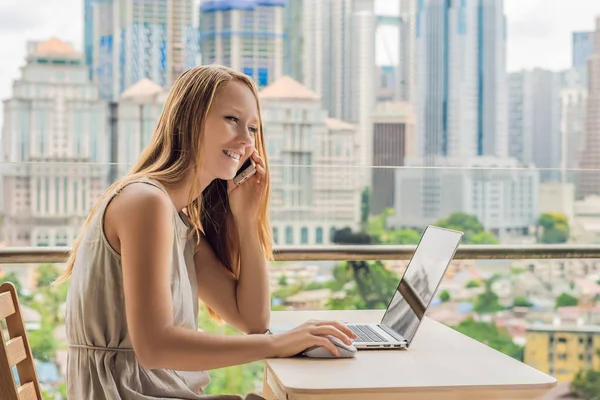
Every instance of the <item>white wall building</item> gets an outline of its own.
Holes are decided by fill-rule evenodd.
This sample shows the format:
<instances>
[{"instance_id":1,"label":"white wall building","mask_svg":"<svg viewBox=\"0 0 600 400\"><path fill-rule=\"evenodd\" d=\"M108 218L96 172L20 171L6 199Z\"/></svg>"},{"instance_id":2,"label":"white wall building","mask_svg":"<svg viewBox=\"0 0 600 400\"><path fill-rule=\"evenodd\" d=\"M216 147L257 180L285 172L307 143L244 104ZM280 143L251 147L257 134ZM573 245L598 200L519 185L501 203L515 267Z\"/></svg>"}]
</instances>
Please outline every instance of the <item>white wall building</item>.
<instances>
[{"instance_id":1,"label":"white wall building","mask_svg":"<svg viewBox=\"0 0 600 400\"><path fill-rule=\"evenodd\" d=\"M2 155L5 168L3 179L5 216L3 226L4 238L10 246L65 246L70 244L77 234L84 219L95 201L105 189L109 148L107 123L108 109L107 104L99 98L97 87L90 82L83 55L76 52L71 45L54 38L40 43L28 42L26 64L21 71L21 77L13 83L13 97L4 102L3 149Z\"/></svg>"},{"instance_id":2,"label":"white wall building","mask_svg":"<svg viewBox=\"0 0 600 400\"><path fill-rule=\"evenodd\" d=\"M147 79L143 79L124 91L121 96L113 111L116 115L116 122L117 131L113 135L117 140L117 154L118 176L124 176L138 159L143 150L148 144L154 133L164 106L168 92L158 85Z\"/></svg>"},{"instance_id":3,"label":"white wall building","mask_svg":"<svg viewBox=\"0 0 600 400\"><path fill-rule=\"evenodd\" d=\"M271 212L275 241L278 245L321 244L330 244L333 231L347 227L357 230L360 220L360 180L356 173L357 169L348 166L354 165L357 153L357 130L355 126L336 119L330 119L321 105L319 96L291 78L283 77L260 92L272 181Z\"/></svg>"},{"instance_id":4,"label":"white wall building","mask_svg":"<svg viewBox=\"0 0 600 400\"><path fill-rule=\"evenodd\" d=\"M485 229L490 230L501 236L506 233L523 234L534 224L539 214L538 209L539 177L536 169L518 169L517 161L513 159L504 159L489 157L476 157L466 161L461 159L447 159L434 170L414 168L396 170L395 214L388 219L388 224L393 227L417 227L422 228L456 212L461 212L476 216ZM424 198L420 189L425 183L440 195L434 198Z\"/></svg>"}]
</instances>

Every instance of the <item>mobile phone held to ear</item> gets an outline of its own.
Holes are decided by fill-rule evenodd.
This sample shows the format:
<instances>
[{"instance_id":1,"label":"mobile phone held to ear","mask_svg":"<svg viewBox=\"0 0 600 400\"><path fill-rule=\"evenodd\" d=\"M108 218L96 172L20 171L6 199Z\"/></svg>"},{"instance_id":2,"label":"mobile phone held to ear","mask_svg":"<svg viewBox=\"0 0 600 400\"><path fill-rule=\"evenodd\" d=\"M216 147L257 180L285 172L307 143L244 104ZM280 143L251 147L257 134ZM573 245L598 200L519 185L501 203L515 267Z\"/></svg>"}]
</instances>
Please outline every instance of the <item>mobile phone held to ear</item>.
<instances>
[{"instance_id":1,"label":"mobile phone held to ear","mask_svg":"<svg viewBox=\"0 0 600 400\"><path fill-rule=\"evenodd\" d=\"M252 159L252 157L249 157L239 170L237 174L233 179L233 183L238 186L240 185L256 173L256 167L255 163Z\"/></svg>"}]
</instances>

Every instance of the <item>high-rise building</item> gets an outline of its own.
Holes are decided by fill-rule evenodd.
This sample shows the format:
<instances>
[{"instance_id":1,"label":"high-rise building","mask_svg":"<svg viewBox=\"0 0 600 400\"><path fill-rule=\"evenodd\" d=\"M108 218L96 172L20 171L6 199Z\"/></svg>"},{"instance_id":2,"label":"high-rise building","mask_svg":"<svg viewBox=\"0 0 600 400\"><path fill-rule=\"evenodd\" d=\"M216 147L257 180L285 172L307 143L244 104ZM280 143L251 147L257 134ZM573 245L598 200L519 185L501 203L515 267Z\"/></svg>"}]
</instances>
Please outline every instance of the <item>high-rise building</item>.
<instances>
[{"instance_id":1,"label":"high-rise building","mask_svg":"<svg viewBox=\"0 0 600 400\"><path fill-rule=\"evenodd\" d=\"M587 107L587 87L577 84L572 84L562 88L560 92L561 102L561 165L561 182L574 183L578 172L574 170L579 169L580 159L583 149L583 140L584 136Z\"/></svg>"},{"instance_id":2,"label":"high-rise building","mask_svg":"<svg viewBox=\"0 0 600 400\"><path fill-rule=\"evenodd\" d=\"M86 61L90 67L92 77L99 86L101 98L115 102L124 90L142 79L147 78L168 89L181 73L198 64L198 31L194 23L194 0L147 0L142 2L134 0L84 0L84 45L86 56Z\"/></svg>"},{"instance_id":3,"label":"high-rise building","mask_svg":"<svg viewBox=\"0 0 600 400\"><path fill-rule=\"evenodd\" d=\"M397 94L397 100L412 102L415 94L415 65L416 43L416 20L417 0L399 0L399 15L401 20L399 30L399 45L397 75L398 82L396 86Z\"/></svg>"},{"instance_id":4,"label":"high-rise building","mask_svg":"<svg viewBox=\"0 0 600 400\"><path fill-rule=\"evenodd\" d=\"M578 175L578 188L577 193L579 198L583 198L591 195L600 195L600 175L596 172L600 167L600 116L597 110L600 109L600 16L596 20L596 29L594 39L594 52L590 57L588 63L588 94L586 120L585 129L583 150L580 162L580 168L590 170L588 171L580 171Z\"/></svg>"},{"instance_id":5,"label":"high-rise building","mask_svg":"<svg viewBox=\"0 0 600 400\"><path fill-rule=\"evenodd\" d=\"M13 83L13 96L4 102L3 149L2 157L6 167L3 175L4 205L3 237L11 246L68 246L78 233L82 223L94 202L106 188L108 154L107 103L99 98L97 86L90 81L84 56L76 51L68 44L53 37L46 42L28 42L26 64L22 69L22 76Z\"/></svg>"},{"instance_id":6,"label":"high-rise building","mask_svg":"<svg viewBox=\"0 0 600 400\"><path fill-rule=\"evenodd\" d=\"M577 68L585 67L589 58L594 52L594 32L573 32L572 37L572 67Z\"/></svg>"},{"instance_id":7,"label":"high-rise building","mask_svg":"<svg viewBox=\"0 0 600 400\"><path fill-rule=\"evenodd\" d=\"M434 222L453 212L467 212L478 216L486 228L503 232L512 230L521 231L527 229L534 218L530 212L537 190L536 181L529 170L522 175L507 173L498 175L478 174L469 168L495 168L510 169L519 165L516 160L508 158L507 81L505 61L506 47L506 24L502 0L467 0L450 2L445 0L422 0L417 3L416 19L415 86L414 101L416 117L415 155L406 159L406 164L413 167L426 166L424 170L398 171L395 190L403 199L396 197L396 223L408 224L411 220L415 227ZM506 212L499 208L499 204L506 208Z\"/></svg>"},{"instance_id":8,"label":"high-rise building","mask_svg":"<svg viewBox=\"0 0 600 400\"><path fill-rule=\"evenodd\" d=\"M395 203L395 167L403 166L405 158L412 154L413 148L415 122L412 108L409 102L382 102L377 104L373 117L373 157L371 213L379 214L389 208L393 208Z\"/></svg>"},{"instance_id":9,"label":"high-rise building","mask_svg":"<svg viewBox=\"0 0 600 400\"><path fill-rule=\"evenodd\" d=\"M203 64L210 64L214 63L228 66L253 78L260 88L267 86L283 76L284 36L284 12L285 0L211 0L201 2L200 31L202 60Z\"/></svg>"},{"instance_id":10,"label":"high-rise building","mask_svg":"<svg viewBox=\"0 0 600 400\"><path fill-rule=\"evenodd\" d=\"M536 69L532 71L523 71L510 74L509 79L509 108L508 119L510 124L509 131L509 155L526 165L532 164L540 170L540 182L552 181L557 182L561 181L561 120L560 75L551 71Z\"/></svg>"},{"instance_id":11,"label":"high-rise building","mask_svg":"<svg viewBox=\"0 0 600 400\"><path fill-rule=\"evenodd\" d=\"M291 77L297 81L301 82L304 80L303 73L303 58L305 42L304 34L305 25L307 21L303 17L303 8L304 0L287 0L284 10L284 18L283 22L284 30L283 63L283 75Z\"/></svg>"},{"instance_id":12,"label":"high-rise building","mask_svg":"<svg viewBox=\"0 0 600 400\"><path fill-rule=\"evenodd\" d=\"M331 117L350 122L358 126L359 142L367 145L355 161L362 165L369 165L371 153L368 145L372 142L372 124L370 118L375 103L376 71L374 50L376 21L373 0L304 0L304 38L303 77L305 85L310 89L320 95L323 106Z\"/></svg>"},{"instance_id":13,"label":"high-rise building","mask_svg":"<svg viewBox=\"0 0 600 400\"><path fill-rule=\"evenodd\" d=\"M323 109L317 94L289 77L282 78L263 89L260 93L268 154L271 168L272 193L270 202L274 239L276 244L288 245L305 244L330 244L335 231L347 227L356 230L360 225L360 192L362 187L356 169L347 166L354 165L358 151L357 127L337 119L328 118L327 111Z\"/></svg>"},{"instance_id":14,"label":"high-rise building","mask_svg":"<svg viewBox=\"0 0 600 400\"><path fill-rule=\"evenodd\" d=\"M416 52L416 104L418 125L419 155L424 163L431 165L440 157L506 156L507 136L506 113L507 109L505 55L506 50L505 31L505 20L502 0L467 0L459 2L450 2L443 0L426 0L419 2L417 13Z\"/></svg>"}]
</instances>

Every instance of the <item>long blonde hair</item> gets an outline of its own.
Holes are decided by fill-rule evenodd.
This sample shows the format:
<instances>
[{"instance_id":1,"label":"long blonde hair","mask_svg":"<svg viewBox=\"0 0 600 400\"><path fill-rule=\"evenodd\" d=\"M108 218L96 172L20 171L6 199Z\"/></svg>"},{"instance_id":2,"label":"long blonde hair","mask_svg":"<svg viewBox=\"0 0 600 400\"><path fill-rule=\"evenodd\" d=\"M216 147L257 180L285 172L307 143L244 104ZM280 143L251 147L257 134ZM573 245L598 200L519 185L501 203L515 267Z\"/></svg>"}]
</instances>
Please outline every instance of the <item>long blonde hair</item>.
<instances>
[{"instance_id":1,"label":"long blonde hair","mask_svg":"<svg viewBox=\"0 0 600 400\"><path fill-rule=\"evenodd\" d=\"M236 235L230 211L227 190L227 182L216 178L202 193L201 197L195 198L193 193L198 193L198 178L201 162L200 156L206 118L218 90L230 81L238 81L247 85L256 97L259 113L259 125L255 145L266 166L265 189L260 204L258 224L260 242L266 258L273 260L271 231L268 215L268 202L270 190L270 182L262 119L256 85L249 77L227 67L215 65L207 65L189 69L178 78L170 91L152 138L135 165L126 176L113 183L102 195L91 210L78 236L73 244L63 273L56 282L65 281L71 276L79 247L84 233L102 201L129 182L142 177L153 179L163 184L171 184L180 181L191 167L195 172L189 199L185 211L193 228L191 233L199 240L201 230L218 258L237 280L240 275L239 239ZM219 318L210 308L209 313L214 317Z\"/></svg>"}]
</instances>

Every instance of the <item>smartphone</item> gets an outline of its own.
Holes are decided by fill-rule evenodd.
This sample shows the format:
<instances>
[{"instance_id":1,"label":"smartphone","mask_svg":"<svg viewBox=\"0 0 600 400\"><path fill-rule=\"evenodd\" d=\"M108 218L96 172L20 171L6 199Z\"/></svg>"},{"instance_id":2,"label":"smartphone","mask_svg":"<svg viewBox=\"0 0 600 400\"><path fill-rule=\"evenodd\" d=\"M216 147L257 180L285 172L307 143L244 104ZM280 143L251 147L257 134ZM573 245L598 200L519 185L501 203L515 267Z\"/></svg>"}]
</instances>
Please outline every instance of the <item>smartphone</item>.
<instances>
[{"instance_id":1,"label":"smartphone","mask_svg":"<svg viewBox=\"0 0 600 400\"><path fill-rule=\"evenodd\" d=\"M256 166L251 156L246 161L242 166L236 175L233 179L233 183L236 185L240 185L256 173Z\"/></svg>"}]
</instances>

